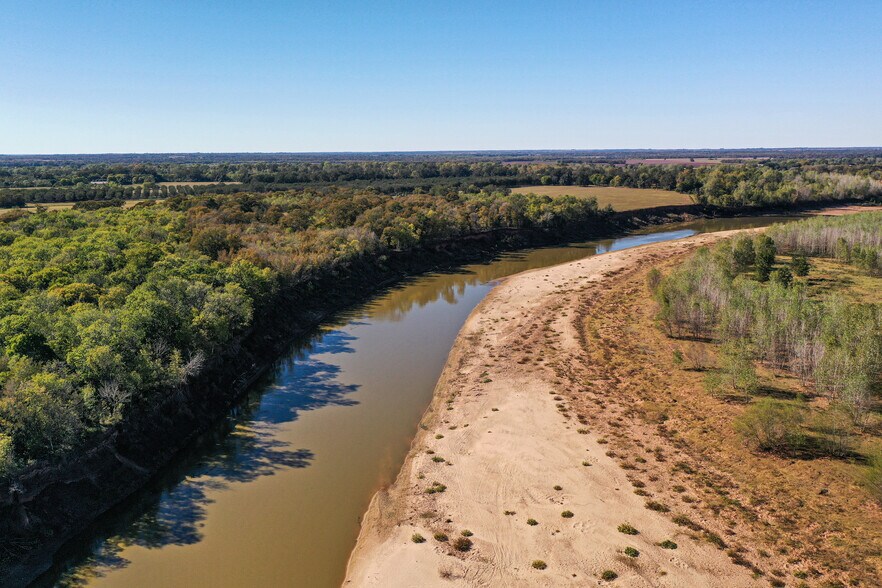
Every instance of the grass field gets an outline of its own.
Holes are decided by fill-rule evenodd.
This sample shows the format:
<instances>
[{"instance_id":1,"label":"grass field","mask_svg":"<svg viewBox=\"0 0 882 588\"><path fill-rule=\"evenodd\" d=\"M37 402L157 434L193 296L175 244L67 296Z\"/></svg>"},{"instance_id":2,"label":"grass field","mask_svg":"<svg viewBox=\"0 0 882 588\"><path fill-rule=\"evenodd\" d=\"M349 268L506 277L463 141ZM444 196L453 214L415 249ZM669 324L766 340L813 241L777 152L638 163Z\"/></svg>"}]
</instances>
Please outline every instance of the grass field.
<instances>
[{"instance_id":1,"label":"grass field","mask_svg":"<svg viewBox=\"0 0 882 588\"><path fill-rule=\"evenodd\" d=\"M227 181L225 182L203 181L182 181L180 182L158 182L157 185L163 186L206 186L222 184L233 185L237 185L242 183L240 182Z\"/></svg>"},{"instance_id":2,"label":"grass field","mask_svg":"<svg viewBox=\"0 0 882 588\"><path fill-rule=\"evenodd\" d=\"M60 203L29 203L21 208L28 211L36 211L40 207L50 210L63 210L73 208L75 202L64 202ZM131 208L140 202L153 201L159 202L164 199L130 199L124 201L123 208ZM0 210L17 209L21 207L0 207Z\"/></svg>"},{"instance_id":3,"label":"grass field","mask_svg":"<svg viewBox=\"0 0 882 588\"><path fill-rule=\"evenodd\" d=\"M663 206L692 204L689 195L658 189L642 189L622 187L574 186L526 186L512 189L512 193L532 193L553 196L571 195L581 197L596 197L601 208L611 204L616 211L624 211Z\"/></svg>"}]
</instances>

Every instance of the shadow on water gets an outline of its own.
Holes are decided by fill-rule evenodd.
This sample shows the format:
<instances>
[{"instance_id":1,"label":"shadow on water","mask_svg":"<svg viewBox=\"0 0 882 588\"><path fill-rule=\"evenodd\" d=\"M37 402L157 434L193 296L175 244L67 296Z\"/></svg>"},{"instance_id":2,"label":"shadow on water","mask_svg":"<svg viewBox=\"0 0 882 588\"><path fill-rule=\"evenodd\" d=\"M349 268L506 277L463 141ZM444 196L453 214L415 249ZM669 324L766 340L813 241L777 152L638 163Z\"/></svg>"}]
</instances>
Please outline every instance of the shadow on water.
<instances>
[{"instance_id":1,"label":"shadow on water","mask_svg":"<svg viewBox=\"0 0 882 588\"><path fill-rule=\"evenodd\" d=\"M150 549L196 544L203 539L202 530L207 506L214 501L208 495L229 489L232 484L247 483L286 469L308 467L314 460L313 451L304 448L292 449L275 435L279 425L296 421L300 413L333 405L352 406L358 403L345 397L357 391L358 386L336 383L335 379L340 370L338 366L316 359L317 355L354 353L351 344L356 338L342 331L331 330L312 336L309 341L300 343L254 390L243 402L235 407L218 427L196 440L165 472L134 499L124 503L103 519L113 519L113 525L96 525L88 531L87 549L59 555L55 566L34 585L41 586L85 586L95 579L132 563L120 554L132 546ZM77 561L77 567L67 572L61 570Z\"/></svg>"}]
</instances>

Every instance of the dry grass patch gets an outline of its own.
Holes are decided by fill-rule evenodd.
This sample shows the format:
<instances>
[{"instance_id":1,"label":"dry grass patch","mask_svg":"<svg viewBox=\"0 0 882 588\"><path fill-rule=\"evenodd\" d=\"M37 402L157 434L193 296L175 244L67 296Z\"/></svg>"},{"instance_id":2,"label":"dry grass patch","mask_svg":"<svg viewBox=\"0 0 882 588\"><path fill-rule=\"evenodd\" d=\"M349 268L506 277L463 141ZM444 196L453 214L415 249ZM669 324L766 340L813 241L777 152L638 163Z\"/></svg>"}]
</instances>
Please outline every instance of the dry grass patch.
<instances>
[{"instance_id":1,"label":"dry grass patch","mask_svg":"<svg viewBox=\"0 0 882 588\"><path fill-rule=\"evenodd\" d=\"M598 206L603 208L610 204L617 211L624 211L665 206L692 204L692 200L688 195L666 190L654 189L645 189L622 187L576 186L529 186L512 189L512 193L532 193L551 196L559 196L570 195L578 197L593 197L597 199Z\"/></svg>"}]
</instances>

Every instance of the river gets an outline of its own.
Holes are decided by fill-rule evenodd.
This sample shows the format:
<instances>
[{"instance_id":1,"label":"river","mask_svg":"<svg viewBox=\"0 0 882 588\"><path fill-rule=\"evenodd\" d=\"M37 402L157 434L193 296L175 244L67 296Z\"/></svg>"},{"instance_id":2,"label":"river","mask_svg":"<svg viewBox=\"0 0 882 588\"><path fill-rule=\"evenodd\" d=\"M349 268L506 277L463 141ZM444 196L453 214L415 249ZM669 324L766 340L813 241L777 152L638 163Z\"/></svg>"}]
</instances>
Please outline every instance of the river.
<instances>
[{"instance_id":1,"label":"river","mask_svg":"<svg viewBox=\"0 0 882 588\"><path fill-rule=\"evenodd\" d=\"M318 588L339 586L358 533L358 522L375 491L397 475L456 335L468 315L498 279L521 271L563 263L599 253L711 231L759 226L790 219L779 217L704 220L660 227L626 237L509 253L491 262L421 276L400 284L332 320L307 339L298 342L218 425L191 445L147 487L68 543L36 585L155 587L195 587L288 586Z\"/></svg>"}]
</instances>

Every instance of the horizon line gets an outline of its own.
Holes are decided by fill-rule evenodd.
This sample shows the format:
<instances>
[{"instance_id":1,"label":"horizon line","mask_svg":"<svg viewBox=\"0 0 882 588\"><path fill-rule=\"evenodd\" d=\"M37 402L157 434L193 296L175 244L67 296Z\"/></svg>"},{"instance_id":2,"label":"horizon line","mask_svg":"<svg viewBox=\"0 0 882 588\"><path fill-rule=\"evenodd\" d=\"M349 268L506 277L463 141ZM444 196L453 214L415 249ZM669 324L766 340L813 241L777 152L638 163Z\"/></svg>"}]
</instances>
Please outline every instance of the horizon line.
<instances>
[{"instance_id":1,"label":"horizon line","mask_svg":"<svg viewBox=\"0 0 882 588\"><path fill-rule=\"evenodd\" d=\"M382 154L434 154L457 153L553 153L571 152L592 153L618 152L715 151L771 151L870 150L882 150L882 145L854 145L852 146L800 146L778 147L673 147L656 148L652 147L583 148L511 148L489 149L414 149L370 150L260 151L114 151L82 152L0 153L0 157L57 156L145 155L161 156L166 155L325 155Z\"/></svg>"}]
</instances>

